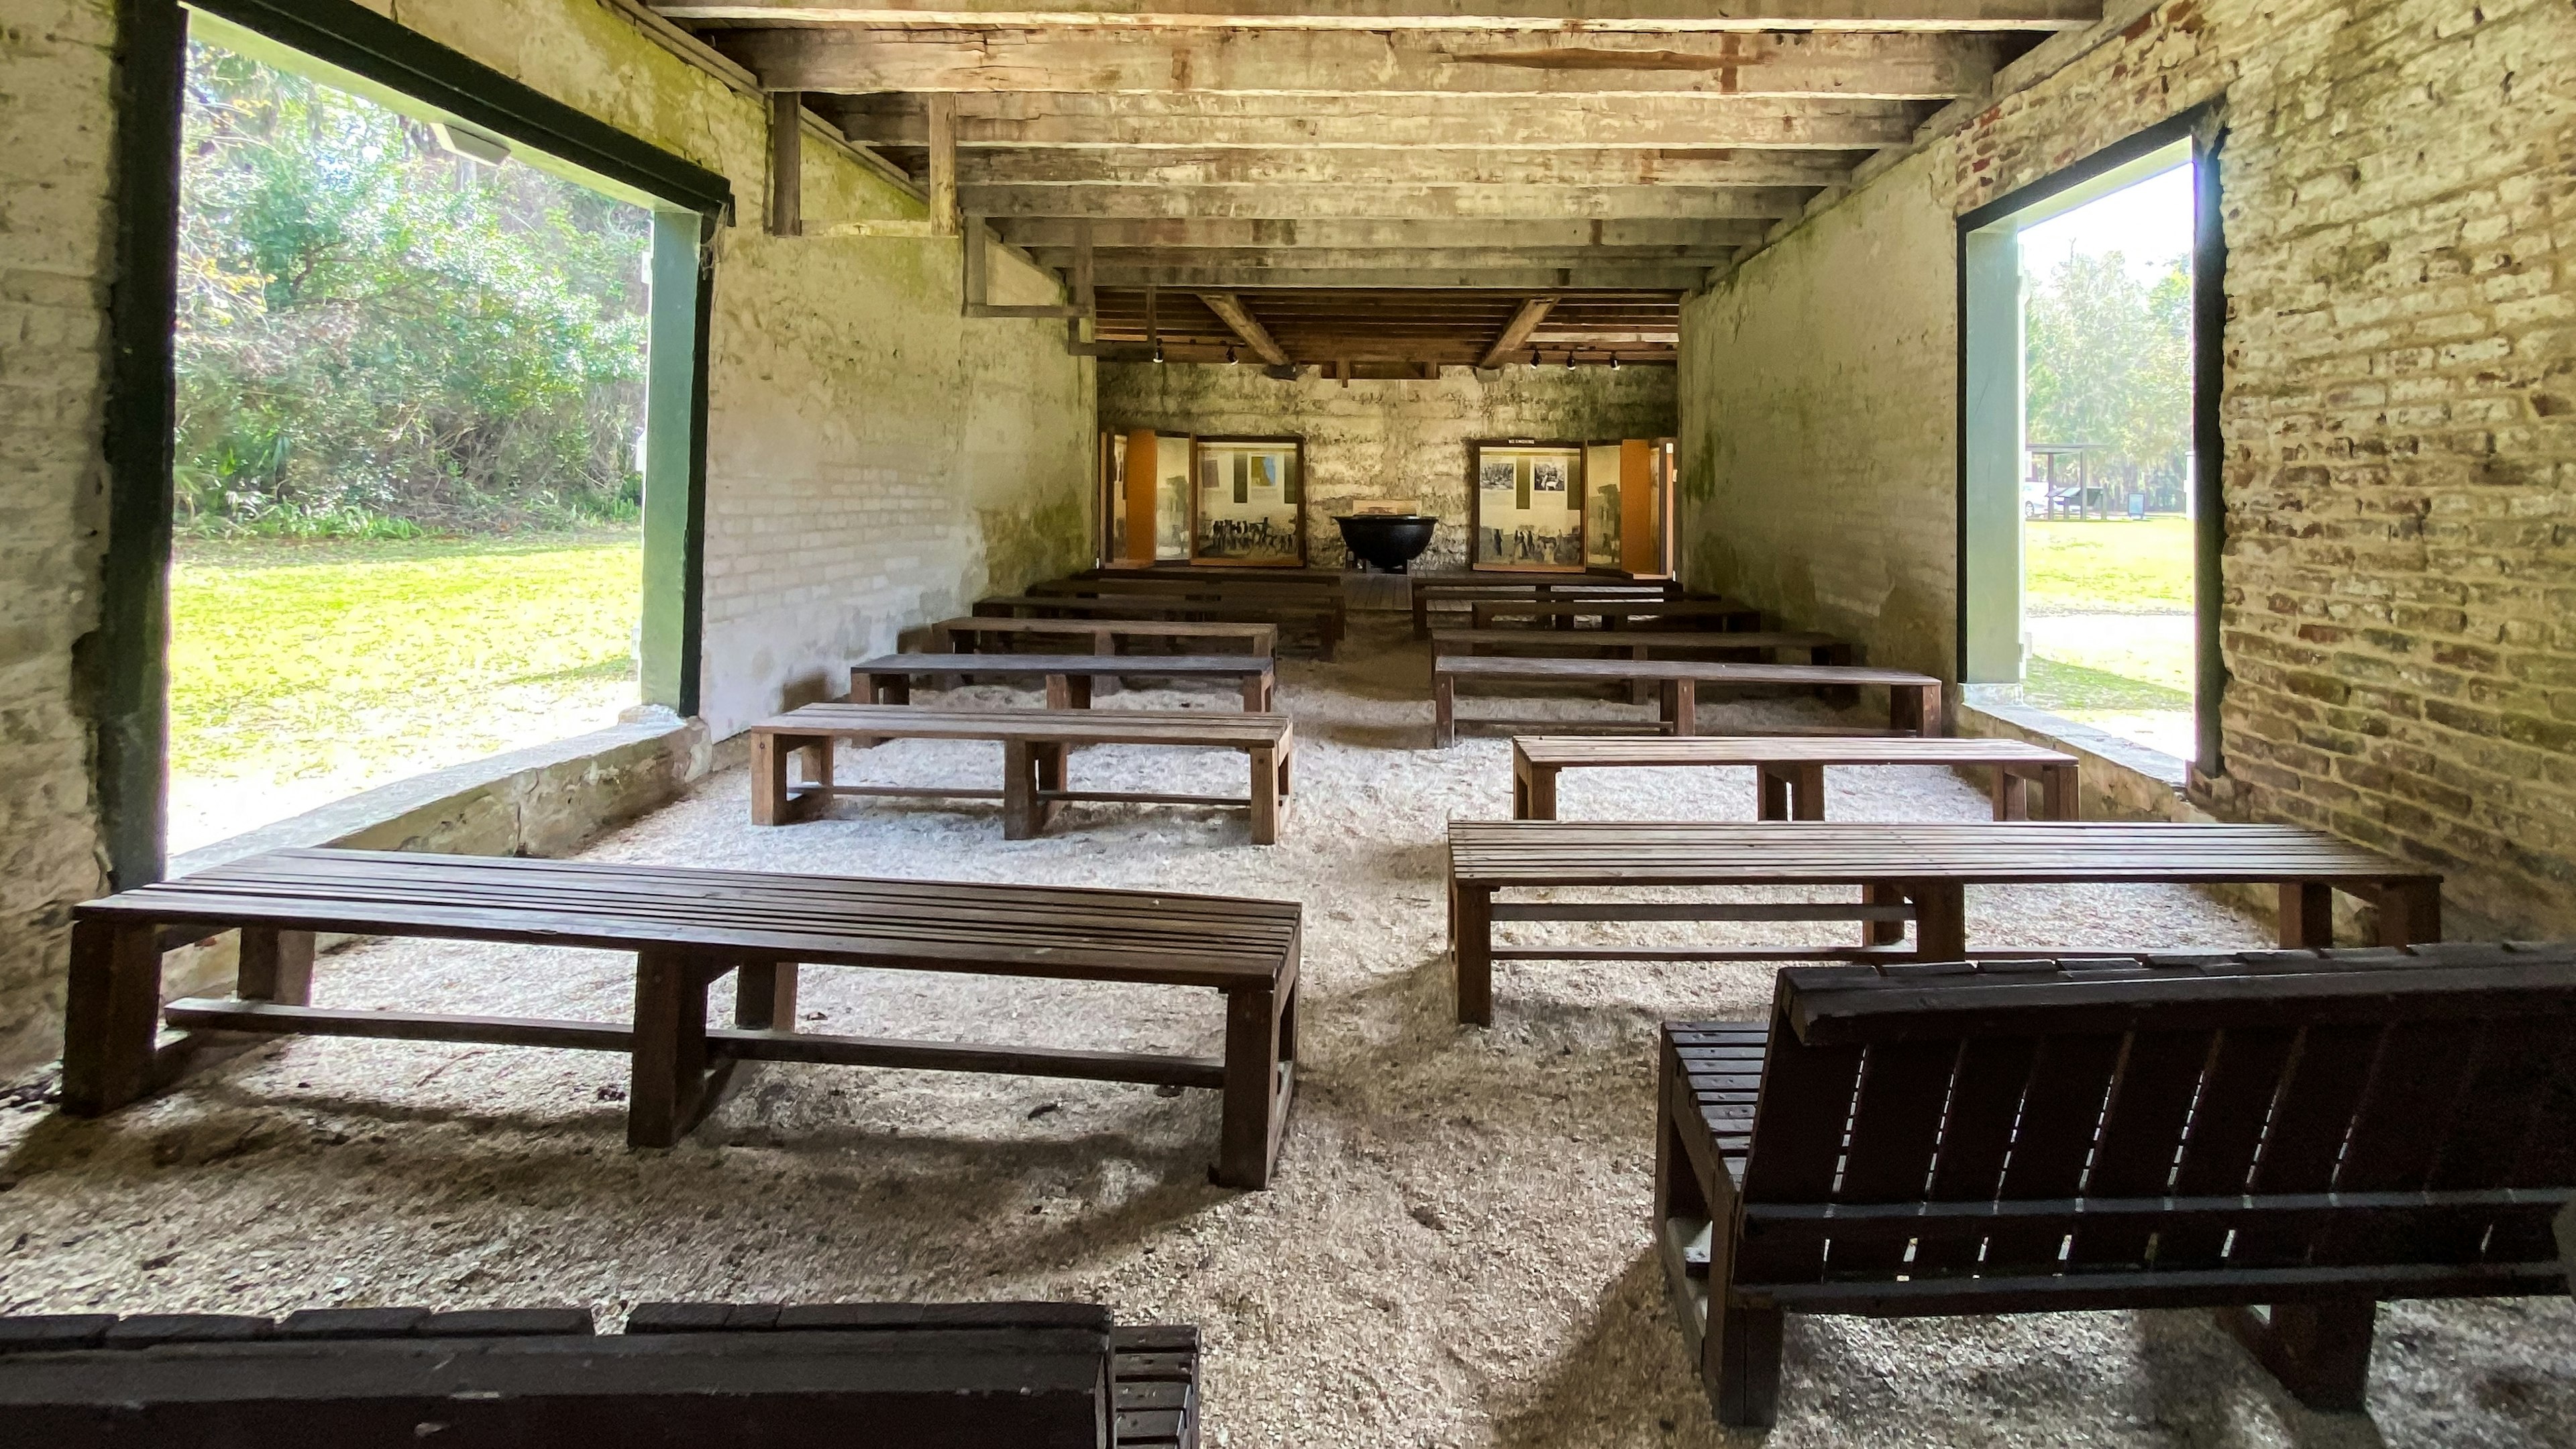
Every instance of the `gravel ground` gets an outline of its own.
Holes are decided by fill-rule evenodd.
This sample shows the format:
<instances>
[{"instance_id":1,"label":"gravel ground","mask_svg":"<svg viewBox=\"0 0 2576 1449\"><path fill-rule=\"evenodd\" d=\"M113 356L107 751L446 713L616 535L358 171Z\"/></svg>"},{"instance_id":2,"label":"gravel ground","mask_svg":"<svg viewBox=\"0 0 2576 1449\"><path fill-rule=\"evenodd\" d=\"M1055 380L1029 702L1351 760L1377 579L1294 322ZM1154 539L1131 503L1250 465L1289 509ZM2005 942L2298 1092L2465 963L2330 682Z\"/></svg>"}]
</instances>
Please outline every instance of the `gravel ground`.
<instances>
[{"instance_id":1,"label":"gravel ground","mask_svg":"<svg viewBox=\"0 0 2576 1449\"><path fill-rule=\"evenodd\" d=\"M1307 910L1301 1086L1274 1189L1240 1194L1207 1185L1217 1119L1212 1094L995 1077L775 1065L749 1075L705 1128L670 1153L622 1147L623 1061L586 1054L315 1039L263 1047L103 1123L58 1120L24 1089L0 1118L0 1311L282 1311L322 1304L591 1304L607 1326L636 1301L1063 1298L1109 1302L1124 1320L1194 1321L1204 1329L1210 1445L1700 1445L1753 1441L1716 1427L1672 1325L1648 1236L1655 1023L1760 1013L1770 967L1505 965L1491 1031L1453 1025L1437 881L1445 820L1508 816L1508 743L1491 736L1432 752L1422 651L1372 621L1335 666L1285 661L1284 698L1298 720L1297 796L1280 846L1249 847L1239 812L1078 806L1042 841L1004 843L994 806L842 801L829 821L754 830L740 770L594 847L598 859L1227 892L1302 900ZM2157 1312L1900 1321L1792 1318L1777 1446L2576 1444L2576 1309L2555 1300L2394 1305L2382 1313L2368 1416L2313 1416L2291 1402L2201 1313ZM1215 997L1195 992L808 970L803 1011L822 1030L1209 1052L1221 1037ZM617 956L424 942L374 942L326 957L317 1000L553 1016L623 1017L630 972ZM2262 944L2256 923L2182 888L1972 891L1972 927L1987 944ZM1637 771L1571 775L1562 792L1568 818L1750 818L1745 773ZM1983 819L1981 791L1938 771L1835 770L1828 811L1837 818ZM1077 786L1237 791L1240 766L1223 756L1103 749L1076 758ZM901 743L843 762L861 780L990 784L999 759L991 747ZM1712 707L1710 722L1823 717L1805 701ZM1226 707L1214 691L1104 697L1109 704ZM1574 699L1504 708L1592 717L1640 711Z\"/></svg>"}]
</instances>

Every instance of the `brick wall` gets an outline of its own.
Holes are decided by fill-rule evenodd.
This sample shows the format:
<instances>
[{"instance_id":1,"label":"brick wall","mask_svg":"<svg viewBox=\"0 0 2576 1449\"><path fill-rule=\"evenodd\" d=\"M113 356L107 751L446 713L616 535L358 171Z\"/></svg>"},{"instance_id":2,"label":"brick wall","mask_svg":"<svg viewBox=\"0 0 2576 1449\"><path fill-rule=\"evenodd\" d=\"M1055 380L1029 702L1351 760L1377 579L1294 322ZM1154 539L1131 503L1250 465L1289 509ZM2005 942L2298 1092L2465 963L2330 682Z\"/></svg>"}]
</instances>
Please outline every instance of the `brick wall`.
<instances>
[{"instance_id":1,"label":"brick wall","mask_svg":"<svg viewBox=\"0 0 2576 1449\"><path fill-rule=\"evenodd\" d=\"M1332 516L1359 498L1419 498L1421 509L1444 520L1418 568L1464 568L1471 523L1466 481L1469 440L1517 437L1576 441L1671 437L1674 424L1674 371L1659 367L1506 369L1487 373L1464 367L1443 368L1439 380L1336 380L1310 375L1291 381L1272 379L1258 367L1111 363L1098 369L1101 425L1121 431L1147 427L1182 433L1299 436L1306 440L1309 563L1338 568L1349 561Z\"/></svg>"},{"instance_id":2,"label":"brick wall","mask_svg":"<svg viewBox=\"0 0 2576 1449\"><path fill-rule=\"evenodd\" d=\"M1711 580L1783 590L1722 540L1744 529L1823 568L1845 539L1812 519L1805 486L1854 450L1879 460L1866 496L1879 505L1945 521L1953 505L1954 331L1913 348L1915 404L1887 401L1892 365L1848 327L1819 334L1800 355L1754 358L1731 339L1789 336L1830 288L1836 309L1920 320L1954 310L1949 219L2196 103L2221 97L2230 130L2222 166L2229 308L2222 418L2229 534L2223 566L2227 779L2195 781L2194 797L2224 816L2304 822L2447 872L2455 933L2576 933L2576 65L2576 8L2561 0L2495 2L2175 0L1898 166L1692 304L1685 315L1684 448L1697 564ZM1740 373L1758 360L1794 371L1807 427L1804 447L1741 448L1765 394ZM1874 205L1887 225L1912 233L1928 208L1943 241L1900 271L1856 267L1859 244L1835 218ZM1903 546L1926 576L1948 568L1950 535L1934 528ZM1870 426L1893 413L1909 428L1910 461L1877 443ZM1884 631L1899 643L1920 633L1909 609Z\"/></svg>"},{"instance_id":3,"label":"brick wall","mask_svg":"<svg viewBox=\"0 0 2576 1449\"><path fill-rule=\"evenodd\" d=\"M104 307L110 250L112 7L108 0L28 0L0 18L0 777L9 783L0 792L0 1064L52 1055L51 1009L30 1006L56 1000L70 904L99 893L105 878L90 778L90 725L73 686L74 650L97 625L105 475L100 443L106 364Z\"/></svg>"},{"instance_id":4,"label":"brick wall","mask_svg":"<svg viewBox=\"0 0 2576 1449\"><path fill-rule=\"evenodd\" d=\"M891 644L895 630L1080 561L1086 552L1093 365L1064 354L1061 323L962 320L958 249L953 241L768 238L760 228L767 187L764 106L664 50L600 0L405 0L398 18L435 39L730 178L742 215L719 239L711 338L704 714L719 737L787 702L844 689L849 658ZM0 391L0 770L12 783L0 796L0 1072L56 1051L66 910L103 887L89 772L89 728L71 682L74 649L96 626L104 473L99 454L107 256L112 6L108 0L28 0L0 26ZM803 181L806 213L814 222L924 215L921 205L821 143L808 143ZM997 302L1055 301L1053 281L1006 259L992 278Z\"/></svg>"}]
</instances>

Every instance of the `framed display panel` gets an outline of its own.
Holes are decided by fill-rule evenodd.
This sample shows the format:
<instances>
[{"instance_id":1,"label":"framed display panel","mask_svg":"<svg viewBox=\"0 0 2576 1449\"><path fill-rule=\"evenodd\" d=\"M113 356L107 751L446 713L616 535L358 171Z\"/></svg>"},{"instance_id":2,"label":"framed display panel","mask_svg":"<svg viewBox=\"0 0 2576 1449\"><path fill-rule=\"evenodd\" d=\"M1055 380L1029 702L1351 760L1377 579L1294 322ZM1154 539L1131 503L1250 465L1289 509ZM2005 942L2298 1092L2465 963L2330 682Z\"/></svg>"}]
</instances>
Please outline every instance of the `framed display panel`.
<instances>
[{"instance_id":1,"label":"framed display panel","mask_svg":"<svg viewBox=\"0 0 2576 1449\"><path fill-rule=\"evenodd\" d=\"M1490 570L1580 572L1586 567L1583 469L1586 449L1579 443L1475 443L1470 446L1470 487L1473 515L1471 568Z\"/></svg>"},{"instance_id":2,"label":"framed display panel","mask_svg":"<svg viewBox=\"0 0 2576 1449\"><path fill-rule=\"evenodd\" d=\"M1301 438L1199 438L1195 445L1197 479L1191 557L1194 562L1252 567L1295 567L1305 563Z\"/></svg>"},{"instance_id":3,"label":"framed display panel","mask_svg":"<svg viewBox=\"0 0 2576 1449\"><path fill-rule=\"evenodd\" d=\"M1149 470L1152 487L1152 560L1157 561L1186 561L1190 556L1190 472L1195 440L1191 435L1151 434L1153 467Z\"/></svg>"},{"instance_id":4,"label":"framed display panel","mask_svg":"<svg viewBox=\"0 0 2576 1449\"><path fill-rule=\"evenodd\" d=\"M1636 494L1622 470L1624 444L1614 441L1588 444L1584 451L1584 564L1591 569L1626 570L1627 554L1623 549L1623 499Z\"/></svg>"},{"instance_id":5,"label":"framed display panel","mask_svg":"<svg viewBox=\"0 0 2576 1449\"><path fill-rule=\"evenodd\" d=\"M1126 562L1128 533L1125 503L1125 477L1129 440L1126 435L1103 430L1098 439L1098 560L1106 566Z\"/></svg>"}]
</instances>

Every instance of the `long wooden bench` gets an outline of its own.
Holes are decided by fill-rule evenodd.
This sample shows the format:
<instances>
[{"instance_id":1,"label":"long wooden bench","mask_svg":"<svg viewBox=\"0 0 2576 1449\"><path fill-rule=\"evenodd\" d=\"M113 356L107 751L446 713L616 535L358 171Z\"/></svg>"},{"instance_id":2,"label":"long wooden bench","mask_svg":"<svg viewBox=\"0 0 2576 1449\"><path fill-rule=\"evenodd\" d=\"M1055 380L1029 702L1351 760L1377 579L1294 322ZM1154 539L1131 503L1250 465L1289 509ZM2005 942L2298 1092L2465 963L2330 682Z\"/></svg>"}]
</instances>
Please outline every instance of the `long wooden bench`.
<instances>
[{"instance_id":1,"label":"long wooden bench","mask_svg":"<svg viewBox=\"0 0 2576 1449\"><path fill-rule=\"evenodd\" d=\"M1239 645L1241 652L1270 657L1276 653L1277 625L1263 622L1103 619L1019 619L970 616L942 620L928 627L928 652L980 652L986 640L999 641L1003 652L1028 652L1018 646L1031 639L1066 639L1100 654L1117 653L1122 640L1153 640L1199 652L1214 640Z\"/></svg>"},{"instance_id":2,"label":"long wooden bench","mask_svg":"<svg viewBox=\"0 0 2576 1449\"><path fill-rule=\"evenodd\" d=\"M1491 1020L1491 973L1496 960L1956 960L1970 955L1965 887L2022 884L2269 884L2279 887L2281 945L2295 949L2332 946L2332 895L2340 890L2376 907L2380 945L2440 940L2440 878L2304 827L2258 824L1747 822L1704 823L1452 822L1449 831L1449 904L1460 1021L1483 1026ZM1860 921L1863 941L1850 947L1497 947L1493 927L1506 922L1683 922ZM1498 893L1561 888L1804 887L1858 887L1857 904L1496 900ZM1912 949L1903 942L1908 921L1916 931Z\"/></svg>"},{"instance_id":3,"label":"long wooden bench","mask_svg":"<svg viewBox=\"0 0 2576 1449\"><path fill-rule=\"evenodd\" d=\"M1595 619L1605 629L1625 628L1638 618L1681 622L1682 627L1730 631L1752 631L1762 629L1761 611L1728 599L1695 596L1675 598L1562 598L1538 600L1505 600L1474 602L1470 609L1472 628L1492 628L1501 620L1520 619L1535 627L1574 628L1578 620Z\"/></svg>"},{"instance_id":4,"label":"long wooden bench","mask_svg":"<svg viewBox=\"0 0 2576 1449\"><path fill-rule=\"evenodd\" d=\"M770 827L814 817L833 796L1000 799L1006 839L1030 839L1042 833L1063 803L1073 801L1243 807L1250 811L1252 843L1275 844L1291 782L1292 726L1287 715L1177 711L1032 710L966 711L824 703L805 706L751 727L753 823ZM1243 751L1250 758L1250 790L1246 797L1072 790L1067 783L1068 754L1083 745L1144 744ZM865 748L889 739L998 741L1004 748L1003 784L998 790L834 783L833 756L836 741ZM805 759L805 781L792 778L792 762Z\"/></svg>"},{"instance_id":5,"label":"long wooden bench","mask_svg":"<svg viewBox=\"0 0 2576 1449\"><path fill-rule=\"evenodd\" d=\"M1889 690L1891 734L1934 736L1942 731L1941 682L1932 676L1874 667L1738 663L1662 659L1631 660L1434 655L1434 744L1445 748L1456 740L1456 692L1459 683L1646 684L1658 690L1658 727L1665 733L1687 738L1696 732L1696 695L1700 687L1808 687L1824 689L1880 686ZM1531 721L1475 720L1481 724L1527 724ZM1566 728L1567 721L1544 721L1553 728Z\"/></svg>"},{"instance_id":6,"label":"long wooden bench","mask_svg":"<svg viewBox=\"0 0 2576 1449\"><path fill-rule=\"evenodd\" d=\"M1827 766L1908 765L1984 767L1992 771L1991 795L1995 820L2044 819L2070 822L2076 818L2078 760L2075 756L2014 740L1977 738L1855 738L1757 736L1677 738L1631 738L1523 736L1512 742L1514 819L1557 820L1559 774L1565 769L1748 767L1756 772L1758 817L1765 820L1824 820L1824 771ZM2036 811L2030 801L2033 789L2041 796Z\"/></svg>"},{"instance_id":7,"label":"long wooden bench","mask_svg":"<svg viewBox=\"0 0 2576 1449\"><path fill-rule=\"evenodd\" d=\"M2209 1306L2294 1396L2320 1411L2361 1409L2378 1301L2568 1292L2566 1267L2550 1248L2550 1215L2576 1197L2576 1137L2565 1120L2576 1082L2576 948L2448 945L2407 951L2269 952L1784 970L1769 1022L1668 1023L1661 1038L1654 1229L1683 1334L1722 1423L1758 1427L1775 1421L1786 1313L1901 1316Z\"/></svg>"},{"instance_id":8,"label":"long wooden bench","mask_svg":"<svg viewBox=\"0 0 2576 1449\"><path fill-rule=\"evenodd\" d=\"M419 1307L303 1309L279 1319L233 1314L45 1315L0 1318L0 1409L15 1442L81 1449L135 1445L382 1445L430 1440L464 1446L611 1444L756 1444L768 1449L835 1449L855 1443L904 1445L909 1449L1051 1449L1064 1445L1186 1449L1197 1442L1199 1337L1190 1325L1115 1325L1107 1308L1073 1303L854 1304L644 1303L630 1311L621 1334L594 1334L586 1307L435 1312Z\"/></svg>"},{"instance_id":9,"label":"long wooden bench","mask_svg":"<svg viewBox=\"0 0 2576 1449\"><path fill-rule=\"evenodd\" d=\"M1569 598L1683 598L1686 592L1678 581L1639 580L1594 576L1541 577L1510 580L1487 577L1467 579L1414 576L1409 587L1415 636L1426 637L1432 630L1431 610L1438 605L1442 612L1466 612L1474 602Z\"/></svg>"},{"instance_id":10,"label":"long wooden bench","mask_svg":"<svg viewBox=\"0 0 2576 1449\"><path fill-rule=\"evenodd\" d=\"M1048 709L1088 709L1098 680L1138 676L1232 680L1237 683L1246 712L1269 712L1273 707L1276 665L1270 656L1245 654L1132 656L1111 654L1042 653L1038 654L897 653L860 661L851 665L851 694L854 701L898 705L910 702L912 679L931 676L1032 674L1044 677Z\"/></svg>"},{"instance_id":11,"label":"long wooden bench","mask_svg":"<svg viewBox=\"0 0 2576 1449\"><path fill-rule=\"evenodd\" d=\"M1318 658L1331 659L1345 631L1346 612L1340 601L1282 599L1270 601L1196 598L1140 593L1100 597L1037 595L993 596L977 601L973 611L977 616L998 618L1165 619L1271 623L1304 629L1313 636Z\"/></svg>"},{"instance_id":12,"label":"long wooden bench","mask_svg":"<svg viewBox=\"0 0 2576 1449\"><path fill-rule=\"evenodd\" d=\"M1658 650L1703 655L1715 652L1767 656L1762 662L1794 662L1779 657L1791 653L1805 654L1804 664L1833 665L1849 662L1850 645L1830 634L1812 631L1655 631L1622 629L1541 630L1521 628L1443 629L1431 631L1434 654L1473 656L1509 651L1553 657L1609 657L1641 660L1656 657Z\"/></svg>"},{"instance_id":13,"label":"long wooden bench","mask_svg":"<svg viewBox=\"0 0 2576 1449\"><path fill-rule=\"evenodd\" d=\"M1292 1096L1301 916L1297 903L1163 893L779 874L591 862L337 850L272 852L75 907L66 1014L62 1110L98 1117L166 1085L187 1069L196 1041L156 1049L157 1030L330 1035L613 1051L631 1056L627 1140L636 1147L672 1146L718 1098L737 1060L765 1060L1051 1076L1221 1090L1224 1102L1215 1180L1239 1188L1267 1186ZM1220 1058L867 1038L798 1032L795 1008L799 965L837 965L1214 989L1226 997L1224 1055ZM635 1010L628 1023L313 1007L310 1003L315 932L491 941L636 953ZM162 952L240 931L236 996L161 1002ZM729 973L737 978L733 1027L706 1026L708 988Z\"/></svg>"}]
</instances>

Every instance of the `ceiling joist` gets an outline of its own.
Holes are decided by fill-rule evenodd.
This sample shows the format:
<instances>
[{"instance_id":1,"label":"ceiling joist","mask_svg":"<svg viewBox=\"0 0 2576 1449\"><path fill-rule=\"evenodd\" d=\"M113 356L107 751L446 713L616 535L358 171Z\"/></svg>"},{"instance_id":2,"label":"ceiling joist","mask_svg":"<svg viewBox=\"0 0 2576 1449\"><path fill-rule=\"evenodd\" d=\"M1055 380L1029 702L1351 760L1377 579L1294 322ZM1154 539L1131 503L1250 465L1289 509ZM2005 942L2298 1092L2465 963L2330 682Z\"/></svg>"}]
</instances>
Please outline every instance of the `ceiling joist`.
<instances>
[{"instance_id":1,"label":"ceiling joist","mask_svg":"<svg viewBox=\"0 0 2576 1449\"><path fill-rule=\"evenodd\" d=\"M1070 0L875 0L861 4L817 3L813 0L668 0L652 7L665 18L696 25L991 27L995 28L1130 27L1252 29L1713 33L1767 31L2051 31L2089 24L2100 17L2100 5L2079 0L1737 0L1720 8L1701 0L1472 0Z\"/></svg>"}]
</instances>

